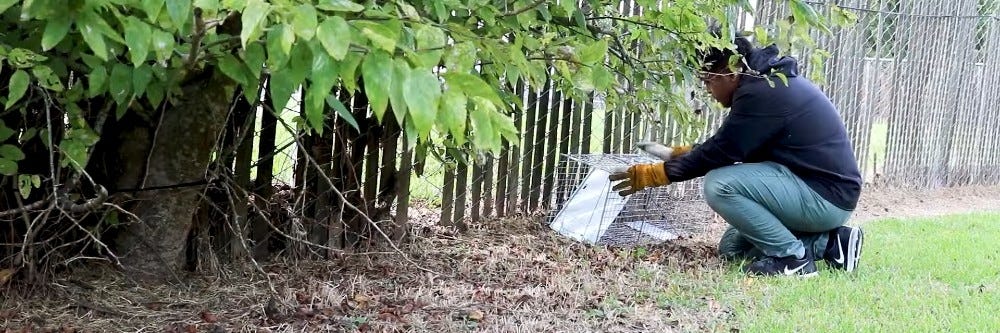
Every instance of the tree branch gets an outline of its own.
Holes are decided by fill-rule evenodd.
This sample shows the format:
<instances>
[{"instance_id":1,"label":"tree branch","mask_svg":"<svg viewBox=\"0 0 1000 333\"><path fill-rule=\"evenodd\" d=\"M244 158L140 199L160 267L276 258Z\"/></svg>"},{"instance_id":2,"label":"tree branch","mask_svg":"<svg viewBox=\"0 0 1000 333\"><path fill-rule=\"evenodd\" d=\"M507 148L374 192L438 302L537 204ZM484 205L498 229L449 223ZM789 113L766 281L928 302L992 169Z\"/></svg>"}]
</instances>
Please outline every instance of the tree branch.
<instances>
[{"instance_id":1,"label":"tree branch","mask_svg":"<svg viewBox=\"0 0 1000 333\"><path fill-rule=\"evenodd\" d=\"M629 23L642 26L656 29L677 35L692 34L697 34L702 33L697 31L678 31L674 30L658 25L650 23L638 21L622 17L608 16L600 16L596 17L585 18L590 21L596 20L607 19Z\"/></svg>"},{"instance_id":2,"label":"tree branch","mask_svg":"<svg viewBox=\"0 0 1000 333\"><path fill-rule=\"evenodd\" d=\"M202 12L200 8L194 8L194 16L195 22L194 27L195 31L191 43L192 44L186 65L190 70L194 65L200 51L201 43L206 31L206 24L202 16Z\"/></svg>"},{"instance_id":3,"label":"tree branch","mask_svg":"<svg viewBox=\"0 0 1000 333\"><path fill-rule=\"evenodd\" d=\"M0 217L4 217L24 213L30 211L37 210L47 205L51 202L51 196L37 201L28 205L0 212Z\"/></svg>"}]
</instances>

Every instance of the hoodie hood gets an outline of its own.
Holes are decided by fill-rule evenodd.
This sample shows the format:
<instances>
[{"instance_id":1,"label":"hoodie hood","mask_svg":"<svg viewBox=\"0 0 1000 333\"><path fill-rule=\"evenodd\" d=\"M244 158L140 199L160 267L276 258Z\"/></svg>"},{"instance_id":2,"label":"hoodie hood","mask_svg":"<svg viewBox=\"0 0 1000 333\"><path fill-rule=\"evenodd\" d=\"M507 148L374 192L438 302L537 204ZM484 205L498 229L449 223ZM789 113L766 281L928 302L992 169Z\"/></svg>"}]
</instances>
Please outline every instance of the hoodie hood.
<instances>
[{"instance_id":1,"label":"hoodie hood","mask_svg":"<svg viewBox=\"0 0 1000 333\"><path fill-rule=\"evenodd\" d=\"M761 74L770 74L778 72L785 74L788 77L794 77L799 75L797 59L787 56L779 56L779 50L776 45L772 44L763 48L751 48L744 54L744 58L749 69Z\"/></svg>"}]
</instances>

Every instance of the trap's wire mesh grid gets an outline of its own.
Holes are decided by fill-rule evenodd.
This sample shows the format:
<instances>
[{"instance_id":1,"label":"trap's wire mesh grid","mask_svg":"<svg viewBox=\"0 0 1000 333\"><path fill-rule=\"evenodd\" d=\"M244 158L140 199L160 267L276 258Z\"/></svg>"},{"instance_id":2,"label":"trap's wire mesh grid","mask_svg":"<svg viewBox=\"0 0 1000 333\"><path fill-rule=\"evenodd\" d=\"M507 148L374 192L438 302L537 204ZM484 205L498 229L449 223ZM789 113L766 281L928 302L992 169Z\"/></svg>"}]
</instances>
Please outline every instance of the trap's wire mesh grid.
<instances>
[{"instance_id":1,"label":"trap's wire mesh grid","mask_svg":"<svg viewBox=\"0 0 1000 333\"><path fill-rule=\"evenodd\" d=\"M620 246L632 246L657 244L681 237L688 237L703 231L714 215L702 199L701 180L691 181L643 190L621 200L607 199L603 207L599 206L593 207L595 217L584 223L598 223L607 226L596 242L597 245ZM641 163L653 163L661 161L655 157L644 154L570 154L563 156L557 171L552 206L546 220L550 227L569 200L580 191L588 177L594 175L596 169L611 173L618 169ZM609 184L605 190L611 192L611 196L618 197Z\"/></svg>"}]
</instances>

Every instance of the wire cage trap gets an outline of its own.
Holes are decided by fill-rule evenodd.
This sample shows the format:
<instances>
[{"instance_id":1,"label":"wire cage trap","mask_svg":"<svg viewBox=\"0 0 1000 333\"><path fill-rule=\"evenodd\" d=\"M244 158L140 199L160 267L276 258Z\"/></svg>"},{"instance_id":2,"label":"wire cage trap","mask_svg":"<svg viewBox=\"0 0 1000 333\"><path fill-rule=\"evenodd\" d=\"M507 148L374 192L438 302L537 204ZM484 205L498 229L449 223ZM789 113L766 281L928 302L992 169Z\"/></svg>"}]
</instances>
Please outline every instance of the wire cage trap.
<instances>
[{"instance_id":1,"label":"wire cage trap","mask_svg":"<svg viewBox=\"0 0 1000 333\"><path fill-rule=\"evenodd\" d=\"M700 179L662 187L649 188L624 198L612 190L613 184L608 178L614 170L640 163L652 163L660 161L654 156L643 154L569 154L564 156L557 169L552 206L546 220L550 228L563 235L582 242L595 245L629 246L659 244L681 237L687 237L704 230L705 226L712 216L711 211L702 199Z\"/></svg>"}]
</instances>

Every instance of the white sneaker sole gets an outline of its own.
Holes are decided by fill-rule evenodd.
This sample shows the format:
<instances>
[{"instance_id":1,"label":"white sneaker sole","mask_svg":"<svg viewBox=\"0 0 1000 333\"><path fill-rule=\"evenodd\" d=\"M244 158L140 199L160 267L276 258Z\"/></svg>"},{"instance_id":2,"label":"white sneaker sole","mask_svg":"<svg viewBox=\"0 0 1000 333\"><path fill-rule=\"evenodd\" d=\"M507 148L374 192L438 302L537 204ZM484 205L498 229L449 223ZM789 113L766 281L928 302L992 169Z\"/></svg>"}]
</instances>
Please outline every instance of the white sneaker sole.
<instances>
[{"instance_id":1,"label":"white sneaker sole","mask_svg":"<svg viewBox=\"0 0 1000 333\"><path fill-rule=\"evenodd\" d=\"M845 258L845 270L848 272L852 272L857 266L861 253L863 242L863 234L860 228L852 226Z\"/></svg>"}]
</instances>

